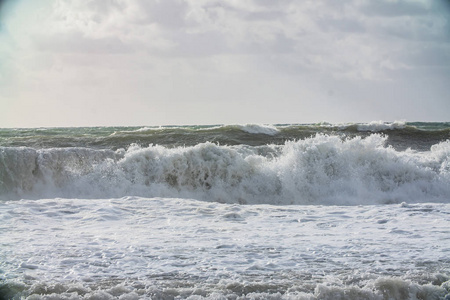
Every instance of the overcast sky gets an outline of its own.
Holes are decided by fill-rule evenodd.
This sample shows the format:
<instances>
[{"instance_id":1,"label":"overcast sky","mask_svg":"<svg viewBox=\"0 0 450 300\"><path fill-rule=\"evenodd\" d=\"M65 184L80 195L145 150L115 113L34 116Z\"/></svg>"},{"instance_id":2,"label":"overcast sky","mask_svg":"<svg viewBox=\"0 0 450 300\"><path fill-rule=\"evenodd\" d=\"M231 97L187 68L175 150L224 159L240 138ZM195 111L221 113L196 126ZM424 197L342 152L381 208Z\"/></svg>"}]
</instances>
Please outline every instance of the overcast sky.
<instances>
[{"instance_id":1,"label":"overcast sky","mask_svg":"<svg viewBox=\"0 0 450 300\"><path fill-rule=\"evenodd\" d=\"M224 0L0 0L0 127L199 124L344 122L395 121L450 121L450 0L440 0Z\"/></svg>"}]
</instances>

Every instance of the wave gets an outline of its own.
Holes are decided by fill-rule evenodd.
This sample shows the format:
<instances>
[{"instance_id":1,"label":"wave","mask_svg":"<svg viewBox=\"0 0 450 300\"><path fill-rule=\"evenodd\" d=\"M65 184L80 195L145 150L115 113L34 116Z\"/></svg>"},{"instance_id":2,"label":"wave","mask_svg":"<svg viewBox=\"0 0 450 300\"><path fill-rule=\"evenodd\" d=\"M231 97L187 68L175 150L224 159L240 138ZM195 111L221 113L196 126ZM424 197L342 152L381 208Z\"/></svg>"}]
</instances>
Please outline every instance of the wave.
<instances>
[{"instance_id":1,"label":"wave","mask_svg":"<svg viewBox=\"0 0 450 300\"><path fill-rule=\"evenodd\" d=\"M379 121L374 121L366 124L357 124L357 128L360 132L361 131L380 132L381 131L399 129L403 129L407 126L405 121L396 121L391 123L387 122Z\"/></svg>"},{"instance_id":2,"label":"wave","mask_svg":"<svg viewBox=\"0 0 450 300\"><path fill-rule=\"evenodd\" d=\"M438 274L431 278L420 278L422 282L414 282L401 278L383 276L371 278L353 278L346 280L351 282L347 284L337 277L333 283L333 276L326 276L324 282L314 283L298 280L287 280L278 282L269 280L260 282L228 280L224 279L217 283L207 282L189 282L184 277L172 282L160 279L157 285L140 280L113 280L88 284L84 282L66 283L48 283L42 282L29 286L15 282L0 284L0 295L5 299L16 299L28 297L34 299L127 299L137 299L141 298L150 299L279 299L315 300L320 299L367 299L371 300L382 299L447 299L450 295L450 282L446 276ZM169 277L176 277L177 275L171 273ZM431 279L433 280L433 284L428 283Z\"/></svg>"},{"instance_id":3,"label":"wave","mask_svg":"<svg viewBox=\"0 0 450 300\"><path fill-rule=\"evenodd\" d=\"M256 134L261 134L274 135L280 131L273 125L253 124L237 124L235 125L212 125L200 126L196 125L188 126L172 126L142 127L129 129L125 130L116 131L111 135L121 134L146 133L152 133L158 131L172 131L176 130L181 131L189 131L193 132L217 130L239 130L247 133Z\"/></svg>"},{"instance_id":4,"label":"wave","mask_svg":"<svg viewBox=\"0 0 450 300\"><path fill-rule=\"evenodd\" d=\"M407 127L406 121L396 121L392 122L378 121L374 121L367 123L347 123L335 124L326 122L322 122L317 124L307 124L303 126L323 128L331 129L341 131L354 130L362 132L379 132L388 130L403 129ZM416 126L408 125L411 128L417 128Z\"/></svg>"},{"instance_id":5,"label":"wave","mask_svg":"<svg viewBox=\"0 0 450 300\"><path fill-rule=\"evenodd\" d=\"M271 125L266 125L250 124L246 124L244 125L237 125L236 127L245 132L253 134L260 134L271 135L271 136L276 134L280 132L279 131L275 126Z\"/></svg>"},{"instance_id":6,"label":"wave","mask_svg":"<svg viewBox=\"0 0 450 300\"><path fill-rule=\"evenodd\" d=\"M177 126L142 127L104 127L82 128L48 128L26 129L0 129L0 146L9 147L52 148L85 147L100 149L114 149L125 148L134 143L146 147L151 144L156 144L168 147L194 146L200 143L212 142L222 145L236 145L263 146L269 144L283 145L288 140L306 139L319 133L331 135L338 135L344 138L359 136L365 137L373 133L381 133L388 136L387 143L398 150L410 148L421 151L428 151L432 145L447 140L450 135L450 123L406 123L401 121L389 122L379 122L334 124L327 123L309 124L288 124L266 125L251 124L237 125Z\"/></svg>"},{"instance_id":7,"label":"wave","mask_svg":"<svg viewBox=\"0 0 450 300\"><path fill-rule=\"evenodd\" d=\"M355 129L362 132L366 131L371 132L379 132L389 130L412 128L419 130L427 129L429 130L436 129L436 124L444 124L442 123L408 123L405 121L399 121L387 122L379 120L366 123L346 123L336 124L325 122L314 124L279 124L275 125L271 124L252 124L218 125L210 125L200 126L196 125L186 126L165 126L145 127L124 131L125 133L140 132L162 131L165 130L185 130L198 131L219 130L236 129L253 134L261 134L274 135L278 133L283 129L290 129L294 128L299 129L303 128L316 129L325 128L343 131L351 129Z\"/></svg>"},{"instance_id":8,"label":"wave","mask_svg":"<svg viewBox=\"0 0 450 300\"><path fill-rule=\"evenodd\" d=\"M433 146L427 152L399 151L386 145L386 137L378 134L372 134L366 138L358 137L343 139L337 136L319 134L307 139L287 142L283 145L269 145L256 147L244 146L222 146L212 143L202 143L194 146L169 148L157 145L146 147L131 145L128 149L104 150L74 147L66 148L35 149L24 147L0 147L0 199L31 199L47 197L96 198L131 196L154 197L177 197L229 203L254 204L312 204L345 205L428 202L450 202L450 141L442 142Z\"/></svg>"}]
</instances>

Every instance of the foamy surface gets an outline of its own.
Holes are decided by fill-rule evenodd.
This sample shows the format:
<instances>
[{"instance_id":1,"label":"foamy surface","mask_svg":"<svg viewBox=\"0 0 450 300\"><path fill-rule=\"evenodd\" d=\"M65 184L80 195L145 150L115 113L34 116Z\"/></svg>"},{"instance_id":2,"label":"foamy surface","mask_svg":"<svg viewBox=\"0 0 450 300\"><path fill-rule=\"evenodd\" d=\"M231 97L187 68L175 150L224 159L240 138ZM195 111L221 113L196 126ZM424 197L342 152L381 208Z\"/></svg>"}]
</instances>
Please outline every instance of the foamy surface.
<instances>
[{"instance_id":1,"label":"foamy surface","mask_svg":"<svg viewBox=\"0 0 450 300\"><path fill-rule=\"evenodd\" d=\"M332 124L240 125L11 129L0 129L0 299L123 299L380 299L450 300L450 123L371 122L366 124Z\"/></svg>"},{"instance_id":2,"label":"foamy surface","mask_svg":"<svg viewBox=\"0 0 450 300\"><path fill-rule=\"evenodd\" d=\"M4 283L3 292L15 289L24 297L32 299L239 299L442 299L449 293L450 243L450 204L411 204L352 206L304 206L240 205L213 203L184 199L127 197L118 199L56 199L4 201L0 204L1 223L0 274Z\"/></svg>"}]
</instances>

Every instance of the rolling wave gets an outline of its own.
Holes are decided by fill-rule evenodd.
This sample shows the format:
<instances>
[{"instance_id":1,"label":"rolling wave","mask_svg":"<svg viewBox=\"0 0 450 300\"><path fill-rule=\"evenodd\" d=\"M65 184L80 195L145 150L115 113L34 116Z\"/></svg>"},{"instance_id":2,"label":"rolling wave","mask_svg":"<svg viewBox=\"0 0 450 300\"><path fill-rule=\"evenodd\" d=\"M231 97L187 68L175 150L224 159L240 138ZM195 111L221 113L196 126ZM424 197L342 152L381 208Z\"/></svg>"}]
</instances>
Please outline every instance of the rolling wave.
<instances>
[{"instance_id":1,"label":"rolling wave","mask_svg":"<svg viewBox=\"0 0 450 300\"><path fill-rule=\"evenodd\" d=\"M0 147L0 199L33 199L49 197L96 198L133 196L150 197L176 197L228 203L255 204L274 204L278 205L297 204L347 205L428 202L450 202L450 144L447 140L433 145L429 151L419 152L411 150L400 151L386 145L387 137L379 134L371 134L365 137L358 136L344 139L336 135L317 134L304 140L287 141L281 145L272 144L254 147L246 145L224 146L208 142L193 146L167 147L159 145L144 147L134 144L125 149L110 150L76 147L35 149L28 147Z\"/></svg>"},{"instance_id":2,"label":"rolling wave","mask_svg":"<svg viewBox=\"0 0 450 300\"><path fill-rule=\"evenodd\" d=\"M98 149L115 149L126 148L131 144L137 144L143 147L153 144L157 144L170 148L184 146L194 146L201 143L209 142L231 146L236 145L263 146L269 144L283 145L288 141L310 138L318 133L333 135L337 135L344 139L358 136L366 137L373 133L379 133L388 136L387 143L398 150L404 150L408 148L421 151L428 151L431 146L450 138L450 123L407 123L398 121L392 122L380 122L333 124L328 123L308 124L295 124L261 125L255 124L233 125L187 126L130 127L99 127L77 128L48 128L26 129L0 129L0 146L9 147L27 147L36 149L47 148L87 147Z\"/></svg>"}]
</instances>

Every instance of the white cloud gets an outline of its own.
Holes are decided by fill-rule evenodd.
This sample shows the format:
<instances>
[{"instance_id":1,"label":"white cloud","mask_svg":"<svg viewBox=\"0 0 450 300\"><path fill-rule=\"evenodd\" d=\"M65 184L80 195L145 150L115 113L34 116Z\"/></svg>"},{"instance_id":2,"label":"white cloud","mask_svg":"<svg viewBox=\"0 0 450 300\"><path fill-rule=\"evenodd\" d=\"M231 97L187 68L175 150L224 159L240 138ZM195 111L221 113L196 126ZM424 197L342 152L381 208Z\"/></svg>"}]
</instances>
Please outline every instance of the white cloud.
<instances>
[{"instance_id":1,"label":"white cloud","mask_svg":"<svg viewBox=\"0 0 450 300\"><path fill-rule=\"evenodd\" d=\"M116 119L122 124L128 123L122 111L132 114L137 110L141 112L129 123L216 123L210 112L221 113L220 122L250 122L244 118L250 113L241 108L256 109L255 122L289 122L311 120L347 121L355 111L369 111L373 107L398 101L405 105L415 97L413 110L420 112L419 97L425 95L439 106L448 89L442 84L449 76L449 22L450 8L435 0L391 0L299 1L237 0L217 1L195 0L62 0L22 1L8 11L0 38L0 104L8 108L2 111L4 124L23 124L15 117L19 111L32 115L37 109L34 99L41 99L39 103L48 103L45 117L34 116L34 124L45 124L43 119L54 125L113 124ZM87 106L92 112L105 111L102 119L96 119L95 114L77 120L69 111L83 111ZM358 114L358 117L381 119L404 113L400 110L394 113L387 112ZM429 79L426 86L410 86L411 82L420 80L425 74ZM450 114L438 110L426 118L449 118ZM55 117L58 110L69 118ZM146 111L154 117L144 118ZM349 107L349 112L341 107Z\"/></svg>"}]
</instances>

